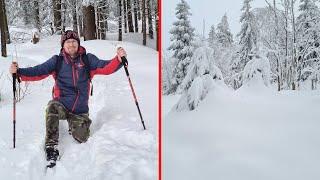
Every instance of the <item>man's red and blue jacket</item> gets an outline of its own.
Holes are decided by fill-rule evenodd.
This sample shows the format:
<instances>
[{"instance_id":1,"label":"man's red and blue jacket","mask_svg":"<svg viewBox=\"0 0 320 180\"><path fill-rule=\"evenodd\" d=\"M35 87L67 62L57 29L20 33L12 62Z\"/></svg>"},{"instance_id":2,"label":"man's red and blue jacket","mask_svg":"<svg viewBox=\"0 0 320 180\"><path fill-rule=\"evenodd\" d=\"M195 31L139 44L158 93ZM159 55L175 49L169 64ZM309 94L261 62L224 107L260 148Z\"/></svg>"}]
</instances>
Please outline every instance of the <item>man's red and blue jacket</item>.
<instances>
[{"instance_id":1,"label":"man's red and blue jacket","mask_svg":"<svg viewBox=\"0 0 320 180\"><path fill-rule=\"evenodd\" d=\"M122 65L116 56L111 60L101 60L94 55L90 53L86 54L86 49L80 46L77 57L73 59L63 50L61 50L60 55L51 57L50 59L43 63L39 65L33 67L23 68L18 68L17 72L22 81L36 81L41 80L51 75L54 77L55 83L53 93L53 99L58 101L62 103L71 113L77 114L88 113L89 109L88 106L88 102L90 90L90 81L88 73L85 67L85 63L83 61L83 55L86 55L88 60L90 71L90 76L91 80L95 75L107 75L115 72L120 69ZM59 73L57 74L56 66L58 59L63 59ZM63 55L63 58L58 57Z\"/></svg>"}]
</instances>

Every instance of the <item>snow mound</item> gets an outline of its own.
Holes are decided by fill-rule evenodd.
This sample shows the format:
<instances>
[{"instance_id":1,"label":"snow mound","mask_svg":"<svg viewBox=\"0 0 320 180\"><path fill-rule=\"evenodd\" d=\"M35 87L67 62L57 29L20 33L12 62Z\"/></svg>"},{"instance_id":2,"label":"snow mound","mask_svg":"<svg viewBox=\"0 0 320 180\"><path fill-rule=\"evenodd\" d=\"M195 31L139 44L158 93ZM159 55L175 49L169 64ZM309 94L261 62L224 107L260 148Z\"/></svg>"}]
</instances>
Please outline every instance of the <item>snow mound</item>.
<instances>
[{"instance_id":1,"label":"snow mound","mask_svg":"<svg viewBox=\"0 0 320 180\"><path fill-rule=\"evenodd\" d=\"M237 88L236 93L246 95L251 95L249 96L255 95L270 94L272 93L272 89L268 87L264 84L264 81L261 76L255 76L253 77L238 89Z\"/></svg>"},{"instance_id":2,"label":"snow mound","mask_svg":"<svg viewBox=\"0 0 320 180\"><path fill-rule=\"evenodd\" d=\"M207 74L199 77L196 77L192 83L190 88L183 94L177 103L174 107L177 111L182 111L187 110L191 111L198 107L201 101L203 101L207 96L209 92L212 93L220 94L223 93L224 95L228 88L223 81L224 80L217 80L213 79L210 75Z\"/></svg>"},{"instance_id":3,"label":"snow mound","mask_svg":"<svg viewBox=\"0 0 320 180\"><path fill-rule=\"evenodd\" d=\"M242 75L243 79L243 85L235 92L242 94L259 94L268 93L271 91L270 84L270 79L271 71L269 59L262 57L256 55L253 59L249 61L245 67Z\"/></svg>"},{"instance_id":4,"label":"snow mound","mask_svg":"<svg viewBox=\"0 0 320 180\"><path fill-rule=\"evenodd\" d=\"M247 63L244 69L243 74L243 84L245 84L251 81L251 79L257 79L254 77L261 77L261 79L263 83L265 86L269 86L270 85L270 81L271 69L269 60L266 58L255 56L254 58Z\"/></svg>"}]
</instances>

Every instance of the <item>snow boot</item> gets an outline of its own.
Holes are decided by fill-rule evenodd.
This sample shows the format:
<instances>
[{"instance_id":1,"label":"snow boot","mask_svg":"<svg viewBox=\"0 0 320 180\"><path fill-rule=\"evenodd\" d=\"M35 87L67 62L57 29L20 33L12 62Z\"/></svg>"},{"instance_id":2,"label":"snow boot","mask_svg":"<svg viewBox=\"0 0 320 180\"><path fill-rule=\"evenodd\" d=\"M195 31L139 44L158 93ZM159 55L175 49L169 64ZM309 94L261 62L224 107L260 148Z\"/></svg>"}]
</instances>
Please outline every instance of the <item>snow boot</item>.
<instances>
[{"instance_id":1,"label":"snow boot","mask_svg":"<svg viewBox=\"0 0 320 180\"><path fill-rule=\"evenodd\" d=\"M47 166L47 168L51 168L55 166L56 164L56 162L59 156L59 152L57 148L54 146L47 146L46 149Z\"/></svg>"}]
</instances>

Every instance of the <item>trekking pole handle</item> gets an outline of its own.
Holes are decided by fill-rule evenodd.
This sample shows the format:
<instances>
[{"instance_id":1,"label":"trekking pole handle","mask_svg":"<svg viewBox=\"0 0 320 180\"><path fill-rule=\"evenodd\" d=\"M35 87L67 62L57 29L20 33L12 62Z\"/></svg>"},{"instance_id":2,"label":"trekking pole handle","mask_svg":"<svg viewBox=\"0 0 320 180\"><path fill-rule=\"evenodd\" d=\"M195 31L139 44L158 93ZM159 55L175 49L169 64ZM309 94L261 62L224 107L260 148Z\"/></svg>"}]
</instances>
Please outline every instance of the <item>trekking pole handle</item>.
<instances>
[{"instance_id":1,"label":"trekking pole handle","mask_svg":"<svg viewBox=\"0 0 320 180\"><path fill-rule=\"evenodd\" d=\"M129 73L127 68L128 64L128 62L125 56L122 56L121 58L123 66L124 66L125 70L127 76L129 76Z\"/></svg>"},{"instance_id":2,"label":"trekking pole handle","mask_svg":"<svg viewBox=\"0 0 320 180\"><path fill-rule=\"evenodd\" d=\"M17 73L13 73L12 75L13 79L13 87L14 97L15 95L16 89L16 85ZM11 63L17 65L17 62L14 61Z\"/></svg>"}]
</instances>

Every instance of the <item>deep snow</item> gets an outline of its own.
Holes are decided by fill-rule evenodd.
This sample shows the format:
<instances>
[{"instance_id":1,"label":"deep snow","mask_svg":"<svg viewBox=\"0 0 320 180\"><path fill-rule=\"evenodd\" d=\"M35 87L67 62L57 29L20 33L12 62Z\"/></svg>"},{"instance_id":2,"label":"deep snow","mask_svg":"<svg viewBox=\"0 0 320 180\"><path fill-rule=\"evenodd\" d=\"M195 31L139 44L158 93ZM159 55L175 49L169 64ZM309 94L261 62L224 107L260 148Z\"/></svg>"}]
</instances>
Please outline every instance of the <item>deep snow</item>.
<instances>
[{"instance_id":1,"label":"deep snow","mask_svg":"<svg viewBox=\"0 0 320 180\"><path fill-rule=\"evenodd\" d=\"M320 165L320 145L319 136L320 116L319 112L320 102L320 91L286 91L276 92L275 88L265 87L262 81L252 81L236 91L228 89L213 88L195 110L178 112L174 108L175 103L180 99L179 95L163 96L164 117L163 121L164 137L163 143L164 169L164 179L182 179L186 180L201 179L228 180L285 180L320 179L319 169Z\"/></svg>"},{"instance_id":2,"label":"deep snow","mask_svg":"<svg viewBox=\"0 0 320 180\"><path fill-rule=\"evenodd\" d=\"M8 70L12 57L0 58L0 93L1 97L0 106L0 179L40 179L71 179L102 180L107 179L118 180L157 179L158 153L157 135L158 109L158 56L155 50L135 44L123 42L95 40L91 41L81 42L88 52L92 53L102 59L110 59L114 57L116 45L120 44L127 50L130 76L133 83L147 129L144 132L140 120L125 73L123 69L109 76L95 76L93 82L94 90L89 102L90 116L92 120L91 135L87 143L79 144L67 133L67 121L60 121L60 138L59 149L62 156L54 172L44 174L45 156L43 149L45 133L45 123L44 119L46 106L51 97L51 92L53 84L53 78L49 77L44 80L30 83L28 94L17 106L16 149L12 149L12 89L11 80ZM60 51L60 36L52 36L41 40L38 44L34 45L28 42L23 44L17 44L19 67L35 65L44 61ZM11 56L14 51L14 44L10 44L8 50Z\"/></svg>"}]
</instances>

